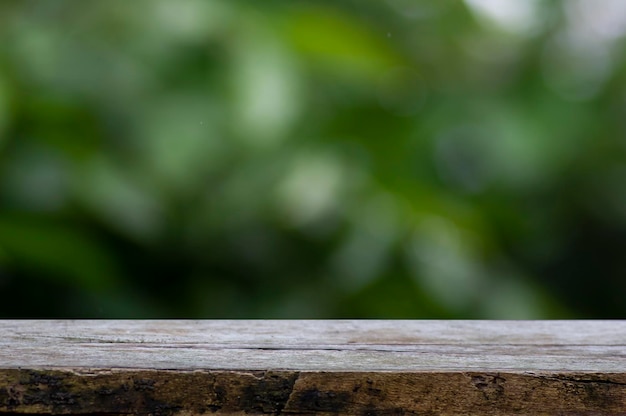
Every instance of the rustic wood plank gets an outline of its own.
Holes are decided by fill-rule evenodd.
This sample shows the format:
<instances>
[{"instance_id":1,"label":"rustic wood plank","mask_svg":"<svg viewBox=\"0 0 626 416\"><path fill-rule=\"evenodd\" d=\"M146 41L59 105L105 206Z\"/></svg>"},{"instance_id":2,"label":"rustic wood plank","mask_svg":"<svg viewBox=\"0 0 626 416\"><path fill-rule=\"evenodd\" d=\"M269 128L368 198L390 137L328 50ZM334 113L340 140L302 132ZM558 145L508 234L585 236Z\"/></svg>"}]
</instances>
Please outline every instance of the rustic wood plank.
<instances>
[{"instance_id":1,"label":"rustic wood plank","mask_svg":"<svg viewBox=\"0 0 626 416\"><path fill-rule=\"evenodd\" d=\"M626 321L172 321L16 321L0 321L0 414L158 414L163 415L238 414L435 414L450 415L473 414L503 415L518 414L558 414L567 415L626 414Z\"/></svg>"}]
</instances>

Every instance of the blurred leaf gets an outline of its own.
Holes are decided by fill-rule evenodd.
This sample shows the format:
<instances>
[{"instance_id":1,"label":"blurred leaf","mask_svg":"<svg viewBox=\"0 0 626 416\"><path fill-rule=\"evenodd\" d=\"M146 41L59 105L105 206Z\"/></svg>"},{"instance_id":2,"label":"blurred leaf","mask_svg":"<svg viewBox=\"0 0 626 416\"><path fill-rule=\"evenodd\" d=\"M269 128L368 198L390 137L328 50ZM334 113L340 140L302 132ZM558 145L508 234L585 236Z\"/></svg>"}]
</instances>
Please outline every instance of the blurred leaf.
<instances>
[{"instance_id":1,"label":"blurred leaf","mask_svg":"<svg viewBox=\"0 0 626 416\"><path fill-rule=\"evenodd\" d=\"M5 131L11 121L11 109L9 103L9 95L10 91L8 87L8 83L3 73L0 70L0 151L2 150L4 143L6 139L6 135ZM0 55L0 63L2 59Z\"/></svg>"},{"instance_id":2,"label":"blurred leaf","mask_svg":"<svg viewBox=\"0 0 626 416\"><path fill-rule=\"evenodd\" d=\"M297 64L283 44L283 40L265 28L250 22L238 37L238 41L233 50L233 58L230 76L233 105L232 125L234 131L243 143L254 148L263 148L275 146L287 138L289 130L294 124L301 112L302 92L301 80L297 71Z\"/></svg>"},{"instance_id":3,"label":"blurred leaf","mask_svg":"<svg viewBox=\"0 0 626 416\"><path fill-rule=\"evenodd\" d=\"M100 290L113 287L119 282L120 276L115 260L103 245L88 234L74 227L57 222L34 217L4 214L0 219L0 248L5 254L5 259L9 265L18 265L27 269L38 270L41 276L50 279L57 279L88 290Z\"/></svg>"},{"instance_id":4,"label":"blurred leaf","mask_svg":"<svg viewBox=\"0 0 626 416\"><path fill-rule=\"evenodd\" d=\"M342 12L337 8L316 6L309 8L299 8L287 16L284 23L287 37L293 44L297 51L310 60L313 65L318 66L322 69L330 71L333 75L350 79L361 79L365 82L377 79L388 69L405 64L404 58L395 51L385 32L381 31L377 33L373 28L360 22L353 16Z\"/></svg>"},{"instance_id":5,"label":"blurred leaf","mask_svg":"<svg viewBox=\"0 0 626 416\"><path fill-rule=\"evenodd\" d=\"M63 209L67 203L69 194L68 183L70 174L67 162L58 151L53 151L48 147L22 141L13 148L11 153L12 157L0 167L0 197L4 198L8 206L31 212L54 212Z\"/></svg>"},{"instance_id":6,"label":"blurred leaf","mask_svg":"<svg viewBox=\"0 0 626 416\"><path fill-rule=\"evenodd\" d=\"M81 174L75 175L73 186L78 200L85 204L96 217L100 218L112 228L132 238L145 241L155 238L159 233L162 227L163 208L154 194L154 190L146 186L141 186L140 182L109 160L103 157L96 157L83 164L77 169Z\"/></svg>"}]
</instances>

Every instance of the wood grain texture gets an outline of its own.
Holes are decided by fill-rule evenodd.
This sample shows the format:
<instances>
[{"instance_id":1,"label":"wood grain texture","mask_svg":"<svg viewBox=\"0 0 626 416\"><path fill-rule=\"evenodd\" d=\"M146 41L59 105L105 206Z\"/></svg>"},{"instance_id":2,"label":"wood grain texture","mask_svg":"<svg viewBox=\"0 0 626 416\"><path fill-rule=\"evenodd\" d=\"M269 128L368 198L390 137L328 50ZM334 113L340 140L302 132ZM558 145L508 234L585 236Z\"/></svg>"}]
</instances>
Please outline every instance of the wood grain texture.
<instances>
[{"instance_id":1,"label":"wood grain texture","mask_svg":"<svg viewBox=\"0 0 626 416\"><path fill-rule=\"evenodd\" d=\"M0 321L0 414L139 414L168 415L247 414L461 415L468 414L503 415L519 414L530 415L626 415L626 321L172 321L17 321Z\"/></svg>"}]
</instances>

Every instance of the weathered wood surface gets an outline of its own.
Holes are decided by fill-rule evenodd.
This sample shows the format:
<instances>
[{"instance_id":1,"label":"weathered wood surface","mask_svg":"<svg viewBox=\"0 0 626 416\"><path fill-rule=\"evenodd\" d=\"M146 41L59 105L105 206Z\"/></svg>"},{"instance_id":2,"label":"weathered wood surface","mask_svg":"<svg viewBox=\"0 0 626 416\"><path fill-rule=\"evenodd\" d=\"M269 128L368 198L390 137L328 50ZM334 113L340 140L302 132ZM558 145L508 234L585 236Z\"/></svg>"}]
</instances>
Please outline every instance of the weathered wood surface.
<instances>
[{"instance_id":1,"label":"weathered wood surface","mask_svg":"<svg viewBox=\"0 0 626 416\"><path fill-rule=\"evenodd\" d=\"M152 414L156 415L247 414L464 415L534 415L626 415L626 321L38 321L0 321L0 414Z\"/></svg>"}]
</instances>

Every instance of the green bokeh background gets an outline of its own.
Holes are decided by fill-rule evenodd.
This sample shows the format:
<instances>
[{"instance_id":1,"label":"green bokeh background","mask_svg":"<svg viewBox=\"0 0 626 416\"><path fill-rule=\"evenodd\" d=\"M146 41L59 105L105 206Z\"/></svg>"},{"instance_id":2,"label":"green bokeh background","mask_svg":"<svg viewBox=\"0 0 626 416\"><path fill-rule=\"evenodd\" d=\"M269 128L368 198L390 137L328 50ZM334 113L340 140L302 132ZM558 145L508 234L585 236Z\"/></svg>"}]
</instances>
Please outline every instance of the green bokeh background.
<instances>
[{"instance_id":1,"label":"green bokeh background","mask_svg":"<svg viewBox=\"0 0 626 416\"><path fill-rule=\"evenodd\" d=\"M163 318L549 318L626 317L626 9L622 0L526 0L246 1L206 0L6 1L0 5L0 317Z\"/></svg>"}]
</instances>

